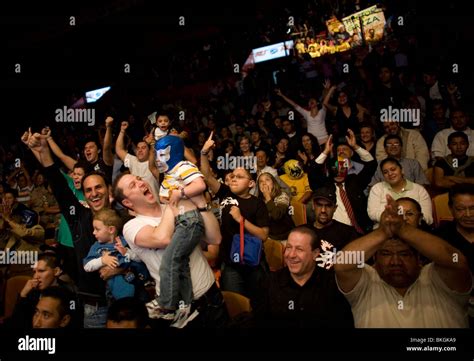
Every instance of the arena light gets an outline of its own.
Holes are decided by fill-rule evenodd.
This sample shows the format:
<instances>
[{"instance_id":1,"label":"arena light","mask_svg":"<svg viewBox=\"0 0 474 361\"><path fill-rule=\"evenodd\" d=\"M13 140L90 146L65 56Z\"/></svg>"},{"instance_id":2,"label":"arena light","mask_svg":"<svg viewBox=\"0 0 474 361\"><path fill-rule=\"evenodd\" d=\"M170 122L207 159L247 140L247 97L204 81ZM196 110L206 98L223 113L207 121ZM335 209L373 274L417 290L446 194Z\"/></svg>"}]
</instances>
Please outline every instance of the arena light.
<instances>
[{"instance_id":1,"label":"arena light","mask_svg":"<svg viewBox=\"0 0 474 361\"><path fill-rule=\"evenodd\" d=\"M91 103L95 102L100 99L103 95L111 89L111 87L109 86L107 87L101 88L86 92L86 101L87 103Z\"/></svg>"}]
</instances>

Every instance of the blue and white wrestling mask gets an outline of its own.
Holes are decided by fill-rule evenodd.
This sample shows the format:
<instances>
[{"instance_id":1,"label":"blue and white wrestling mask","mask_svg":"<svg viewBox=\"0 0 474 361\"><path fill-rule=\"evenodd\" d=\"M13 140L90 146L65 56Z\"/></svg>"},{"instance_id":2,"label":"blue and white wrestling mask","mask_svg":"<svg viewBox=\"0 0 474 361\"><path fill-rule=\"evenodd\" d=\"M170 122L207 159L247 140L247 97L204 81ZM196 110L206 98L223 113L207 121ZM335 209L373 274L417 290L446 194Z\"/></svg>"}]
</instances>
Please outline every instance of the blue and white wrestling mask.
<instances>
[{"instance_id":1,"label":"blue and white wrestling mask","mask_svg":"<svg viewBox=\"0 0 474 361\"><path fill-rule=\"evenodd\" d=\"M181 138L177 136L172 135L168 135L159 139L155 144L155 162L158 169L160 173L164 173L174 168L178 163L184 159L184 144Z\"/></svg>"}]
</instances>

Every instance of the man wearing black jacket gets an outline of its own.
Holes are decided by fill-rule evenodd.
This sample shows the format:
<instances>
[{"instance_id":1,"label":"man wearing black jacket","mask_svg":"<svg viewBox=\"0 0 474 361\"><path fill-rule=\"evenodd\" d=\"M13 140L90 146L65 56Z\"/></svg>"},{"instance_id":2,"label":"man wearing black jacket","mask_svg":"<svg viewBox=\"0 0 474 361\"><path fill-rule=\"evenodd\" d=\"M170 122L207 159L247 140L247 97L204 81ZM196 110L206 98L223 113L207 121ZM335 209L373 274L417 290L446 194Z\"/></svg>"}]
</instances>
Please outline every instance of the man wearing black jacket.
<instances>
[{"instance_id":1,"label":"man wearing black jacket","mask_svg":"<svg viewBox=\"0 0 474 361\"><path fill-rule=\"evenodd\" d=\"M101 278L106 279L112 276L115 271L105 267L101 269L100 275L96 272L88 273L84 271L82 260L86 257L91 246L96 241L93 232L93 213L98 211L105 207L109 207L109 194L106 182L102 175L92 173L85 176L82 183L85 198L89 207L83 206L78 200L68 186L58 167L54 162L45 136L38 133L32 134L30 130L22 135L22 141L27 145L44 168L44 173L50 184L56 199L60 200L59 204L61 212L67 220L73 238L74 250L76 258L76 265L78 272L78 296L83 306L85 328L97 328L106 327L107 307L105 296L105 283Z\"/></svg>"},{"instance_id":2,"label":"man wearing black jacket","mask_svg":"<svg viewBox=\"0 0 474 361\"><path fill-rule=\"evenodd\" d=\"M275 328L353 328L353 319L349 304L337 288L334 271L317 267L320 253L320 242L314 230L307 226L300 226L295 228L290 232L284 254L285 262L288 266L276 272L272 272L262 283L256 298L252 303L253 317L246 326L252 327Z\"/></svg>"}]
</instances>

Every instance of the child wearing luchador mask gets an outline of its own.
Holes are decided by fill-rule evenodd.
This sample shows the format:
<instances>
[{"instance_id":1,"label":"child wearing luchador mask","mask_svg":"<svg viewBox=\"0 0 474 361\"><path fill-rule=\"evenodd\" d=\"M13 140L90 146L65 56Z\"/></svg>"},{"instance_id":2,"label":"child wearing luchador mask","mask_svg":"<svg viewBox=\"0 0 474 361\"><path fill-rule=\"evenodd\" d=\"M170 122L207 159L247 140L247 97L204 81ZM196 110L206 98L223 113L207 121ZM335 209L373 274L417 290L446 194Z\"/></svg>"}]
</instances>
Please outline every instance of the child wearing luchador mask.
<instances>
[{"instance_id":1,"label":"child wearing luchador mask","mask_svg":"<svg viewBox=\"0 0 474 361\"><path fill-rule=\"evenodd\" d=\"M160 269L160 294L157 300L160 313L156 318L172 319L187 318L197 313L191 313L191 303L193 298L189 264L189 256L202 239L204 232L204 223L200 212L208 211L207 207L200 208L193 204L193 198L201 195L206 188L203 175L194 164L184 160L184 145L181 138L173 135L164 135L155 142L155 163L160 173L164 173L164 179L160 188L160 200L175 206L181 200L191 200L180 204L180 211L175 223L175 230L172 240L164 252Z\"/></svg>"},{"instance_id":2,"label":"child wearing luchador mask","mask_svg":"<svg viewBox=\"0 0 474 361\"><path fill-rule=\"evenodd\" d=\"M280 178L291 190L291 195L292 199L296 200L304 204L305 204L311 199L312 193L309 183L308 177L307 173L304 172L302 167L298 161L293 159L291 159L284 163L283 167L285 174L281 175Z\"/></svg>"}]
</instances>

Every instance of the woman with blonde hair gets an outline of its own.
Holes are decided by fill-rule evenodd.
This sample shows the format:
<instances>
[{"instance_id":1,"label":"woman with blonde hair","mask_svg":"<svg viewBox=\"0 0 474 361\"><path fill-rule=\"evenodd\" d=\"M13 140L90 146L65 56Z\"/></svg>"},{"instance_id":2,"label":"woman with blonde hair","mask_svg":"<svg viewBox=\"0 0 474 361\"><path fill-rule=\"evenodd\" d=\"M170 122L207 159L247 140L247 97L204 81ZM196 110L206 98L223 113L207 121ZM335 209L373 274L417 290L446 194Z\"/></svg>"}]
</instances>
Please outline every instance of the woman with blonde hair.
<instances>
[{"instance_id":1,"label":"woman with blonde hair","mask_svg":"<svg viewBox=\"0 0 474 361\"><path fill-rule=\"evenodd\" d=\"M260 175L257 180L258 190L258 197L263 200L267 208L270 217L269 238L280 241L286 241L289 233L295 226L290 214L290 197L283 191L275 178L269 173L265 172Z\"/></svg>"},{"instance_id":2,"label":"woman with blonde hair","mask_svg":"<svg viewBox=\"0 0 474 361\"><path fill-rule=\"evenodd\" d=\"M275 178L270 173L264 172L258 177L257 181L258 197L262 199L266 205L269 216L269 235L264 244L265 252L265 256L268 264L271 271L276 271L285 266L283 255L289 233L295 226L291 215L290 198L288 194L283 191Z\"/></svg>"}]
</instances>

